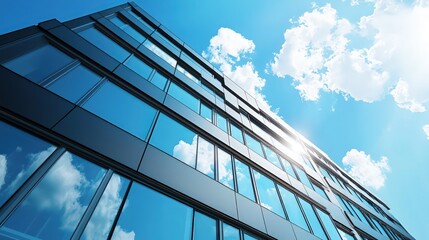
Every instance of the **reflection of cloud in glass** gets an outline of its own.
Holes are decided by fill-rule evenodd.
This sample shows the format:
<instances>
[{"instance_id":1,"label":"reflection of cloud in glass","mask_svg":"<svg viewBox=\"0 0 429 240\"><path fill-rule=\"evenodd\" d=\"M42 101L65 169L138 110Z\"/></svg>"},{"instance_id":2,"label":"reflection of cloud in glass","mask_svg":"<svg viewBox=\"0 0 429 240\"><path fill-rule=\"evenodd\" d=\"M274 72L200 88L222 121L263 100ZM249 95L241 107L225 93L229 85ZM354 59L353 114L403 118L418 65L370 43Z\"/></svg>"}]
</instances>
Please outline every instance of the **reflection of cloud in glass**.
<instances>
[{"instance_id":1,"label":"reflection of cloud in glass","mask_svg":"<svg viewBox=\"0 0 429 240\"><path fill-rule=\"evenodd\" d=\"M121 226L117 225L115 229L114 233L112 237L113 240L134 240L135 238L135 233L134 231L128 232L121 228Z\"/></svg>"},{"instance_id":2,"label":"reflection of cloud in glass","mask_svg":"<svg viewBox=\"0 0 429 240\"><path fill-rule=\"evenodd\" d=\"M5 178L7 171L7 159L5 155L0 155L0 191L5 182Z\"/></svg>"},{"instance_id":3,"label":"reflection of cloud in glass","mask_svg":"<svg viewBox=\"0 0 429 240\"><path fill-rule=\"evenodd\" d=\"M219 178L219 182L231 188L233 188L233 177L231 161L231 155L227 153L220 149L218 149L218 162ZM244 175L240 173L239 171L240 175ZM240 177L243 178L243 176Z\"/></svg>"},{"instance_id":4,"label":"reflection of cloud in glass","mask_svg":"<svg viewBox=\"0 0 429 240\"><path fill-rule=\"evenodd\" d=\"M197 142L197 136L196 134L193 138L192 143L190 144L182 140L180 140L178 144L174 146L173 152L173 156L177 158L187 164L193 167L195 167L196 152Z\"/></svg>"},{"instance_id":5,"label":"reflection of cloud in glass","mask_svg":"<svg viewBox=\"0 0 429 240\"><path fill-rule=\"evenodd\" d=\"M198 143L198 154L197 165L197 169L205 174L213 177L214 173L214 145L200 137Z\"/></svg>"},{"instance_id":6,"label":"reflection of cloud in glass","mask_svg":"<svg viewBox=\"0 0 429 240\"><path fill-rule=\"evenodd\" d=\"M174 67L176 66L177 61L162 50L157 46L148 40L146 40L143 45L145 46L151 51L167 62L169 64Z\"/></svg>"},{"instance_id":7,"label":"reflection of cloud in glass","mask_svg":"<svg viewBox=\"0 0 429 240\"><path fill-rule=\"evenodd\" d=\"M261 205L271 211L273 211L273 208L269 205L265 203L262 203L261 201Z\"/></svg>"}]
</instances>

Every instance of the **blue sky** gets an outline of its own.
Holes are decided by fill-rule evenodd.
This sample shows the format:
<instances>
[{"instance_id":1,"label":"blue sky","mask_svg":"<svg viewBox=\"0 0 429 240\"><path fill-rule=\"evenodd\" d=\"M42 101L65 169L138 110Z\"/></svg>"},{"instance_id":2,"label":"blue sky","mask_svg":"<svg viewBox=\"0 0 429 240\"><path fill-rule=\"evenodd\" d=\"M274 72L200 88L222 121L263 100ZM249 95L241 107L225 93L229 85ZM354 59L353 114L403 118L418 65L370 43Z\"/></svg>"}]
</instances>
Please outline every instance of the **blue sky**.
<instances>
[{"instance_id":1,"label":"blue sky","mask_svg":"<svg viewBox=\"0 0 429 240\"><path fill-rule=\"evenodd\" d=\"M367 186L390 206L393 214L397 217L416 239L426 239L429 227L427 204L429 200L429 189L426 185L429 166L429 125L425 135L424 126L429 124L429 68L425 59L429 54L429 32L425 25L429 20L429 1L415 1L378 0L370 1L318 1L314 2L282 0L264 1L233 1L161 0L135 2L198 52L202 53L217 66L270 106L288 123L330 156L336 162ZM4 0L0 9L0 34L54 18L64 21L117 5L123 1L37 1Z\"/></svg>"}]
</instances>

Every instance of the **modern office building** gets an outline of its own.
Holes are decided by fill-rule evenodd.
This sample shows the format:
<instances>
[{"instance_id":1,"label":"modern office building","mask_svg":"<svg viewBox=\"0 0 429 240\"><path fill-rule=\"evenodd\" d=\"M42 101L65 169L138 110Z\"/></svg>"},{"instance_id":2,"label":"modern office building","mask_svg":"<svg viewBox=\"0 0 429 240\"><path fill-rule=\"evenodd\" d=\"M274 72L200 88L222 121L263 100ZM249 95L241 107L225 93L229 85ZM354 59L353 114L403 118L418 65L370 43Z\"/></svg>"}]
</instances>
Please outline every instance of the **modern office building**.
<instances>
[{"instance_id":1,"label":"modern office building","mask_svg":"<svg viewBox=\"0 0 429 240\"><path fill-rule=\"evenodd\" d=\"M0 36L0 239L145 239L156 240L193 239L197 240L304 239L380 239L403 240L414 239L390 212L386 204L354 180L325 154L268 110L264 109L257 101L134 3L130 3L63 23L53 20Z\"/></svg>"}]
</instances>

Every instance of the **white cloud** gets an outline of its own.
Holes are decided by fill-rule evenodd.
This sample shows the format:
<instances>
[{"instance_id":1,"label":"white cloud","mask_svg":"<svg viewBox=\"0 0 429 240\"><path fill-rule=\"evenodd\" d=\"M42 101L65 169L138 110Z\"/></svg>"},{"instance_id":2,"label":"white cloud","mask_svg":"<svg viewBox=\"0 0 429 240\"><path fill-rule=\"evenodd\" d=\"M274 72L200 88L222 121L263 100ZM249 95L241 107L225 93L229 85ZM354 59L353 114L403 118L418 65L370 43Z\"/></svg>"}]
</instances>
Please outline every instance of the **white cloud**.
<instances>
[{"instance_id":1,"label":"white cloud","mask_svg":"<svg viewBox=\"0 0 429 240\"><path fill-rule=\"evenodd\" d=\"M117 225L115 229L114 233L112 237L113 240L134 240L135 238L135 233L134 231L128 232L123 229L122 228L121 226Z\"/></svg>"},{"instance_id":2,"label":"white cloud","mask_svg":"<svg viewBox=\"0 0 429 240\"><path fill-rule=\"evenodd\" d=\"M214 145L204 139L200 137L199 136L198 147L198 156L197 169L205 174L209 175L213 175L214 173Z\"/></svg>"},{"instance_id":3,"label":"white cloud","mask_svg":"<svg viewBox=\"0 0 429 240\"><path fill-rule=\"evenodd\" d=\"M424 132L427 137L428 141L429 139L429 124L427 124L422 127L422 128Z\"/></svg>"},{"instance_id":4,"label":"white cloud","mask_svg":"<svg viewBox=\"0 0 429 240\"><path fill-rule=\"evenodd\" d=\"M383 155L379 161L372 160L370 154L367 154L363 151L359 151L355 149L350 149L343 158L342 161L348 173L364 186L372 188L377 190L384 186L386 178L386 172L390 171L390 167L388 163L388 158Z\"/></svg>"},{"instance_id":5,"label":"white cloud","mask_svg":"<svg viewBox=\"0 0 429 240\"><path fill-rule=\"evenodd\" d=\"M196 156L197 142L197 136L196 134L193 138L192 143L188 143L182 140L180 140L178 144L174 146L173 152L173 156L185 163L193 167L195 167Z\"/></svg>"},{"instance_id":6,"label":"white cloud","mask_svg":"<svg viewBox=\"0 0 429 240\"><path fill-rule=\"evenodd\" d=\"M399 80L396 86L390 93L393 97L398 106L401 108L407 109L413 112L425 112L426 110L425 106L424 106L415 99L410 96L409 90L409 86L407 82L402 80Z\"/></svg>"},{"instance_id":7,"label":"white cloud","mask_svg":"<svg viewBox=\"0 0 429 240\"><path fill-rule=\"evenodd\" d=\"M5 179L7 171L7 160L6 155L0 155L0 190L5 183Z\"/></svg>"}]
</instances>

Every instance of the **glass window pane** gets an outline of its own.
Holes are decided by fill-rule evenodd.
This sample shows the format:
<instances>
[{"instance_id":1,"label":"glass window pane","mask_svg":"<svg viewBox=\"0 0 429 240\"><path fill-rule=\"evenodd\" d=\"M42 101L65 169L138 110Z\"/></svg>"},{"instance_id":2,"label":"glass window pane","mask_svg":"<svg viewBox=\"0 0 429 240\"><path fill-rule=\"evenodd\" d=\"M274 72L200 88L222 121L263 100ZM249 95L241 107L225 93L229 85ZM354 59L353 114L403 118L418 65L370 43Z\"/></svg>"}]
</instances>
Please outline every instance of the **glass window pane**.
<instances>
[{"instance_id":1,"label":"glass window pane","mask_svg":"<svg viewBox=\"0 0 429 240\"><path fill-rule=\"evenodd\" d=\"M279 197L277 193L276 187L273 181L265 176L254 170L254 175L260 201L260 204L264 207L272 211L282 217L285 218L285 217L281 203Z\"/></svg>"},{"instance_id":2,"label":"glass window pane","mask_svg":"<svg viewBox=\"0 0 429 240\"><path fill-rule=\"evenodd\" d=\"M168 80L166 77L158 72L155 72L155 75L152 77L151 82L153 84L162 90L166 89L165 88L165 86Z\"/></svg>"},{"instance_id":3,"label":"glass window pane","mask_svg":"<svg viewBox=\"0 0 429 240\"><path fill-rule=\"evenodd\" d=\"M258 240L258 239L245 233L244 234L244 240Z\"/></svg>"},{"instance_id":4,"label":"glass window pane","mask_svg":"<svg viewBox=\"0 0 429 240\"><path fill-rule=\"evenodd\" d=\"M342 240L355 240L355 238L349 234L347 233L346 233L340 229L337 228L337 229L339 232Z\"/></svg>"},{"instance_id":5,"label":"glass window pane","mask_svg":"<svg viewBox=\"0 0 429 240\"><path fill-rule=\"evenodd\" d=\"M212 122L212 109L207 106L206 105L201 103L200 110L200 115L210 122Z\"/></svg>"},{"instance_id":6,"label":"glass window pane","mask_svg":"<svg viewBox=\"0 0 429 240\"><path fill-rule=\"evenodd\" d=\"M222 224L223 234L223 240L240 240L240 234L238 229L229 225L225 223Z\"/></svg>"},{"instance_id":7,"label":"glass window pane","mask_svg":"<svg viewBox=\"0 0 429 240\"><path fill-rule=\"evenodd\" d=\"M68 56L61 51L50 45L46 43L46 45L26 53L3 64L7 68L29 79L34 82L39 83L46 78L57 71L69 64L74 60Z\"/></svg>"},{"instance_id":8,"label":"glass window pane","mask_svg":"<svg viewBox=\"0 0 429 240\"><path fill-rule=\"evenodd\" d=\"M324 190L316 184L312 183L313 189L321 196L328 200L329 200Z\"/></svg>"},{"instance_id":9,"label":"glass window pane","mask_svg":"<svg viewBox=\"0 0 429 240\"><path fill-rule=\"evenodd\" d=\"M217 228L216 220L198 212L195 212L194 219L193 240L216 240L216 236Z\"/></svg>"},{"instance_id":10,"label":"glass window pane","mask_svg":"<svg viewBox=\"0 0 429 240\"><path fill-rule=\"evenodd\" d=\"M280 186L279 187L279 191L285 206L288 217L291 222L295 224L308 231L310 231L298 203L296 198L294 194L291 192Z\"/></svg>"},{"instance_id":11,"label":"glass window pane","mask_svg":"<svg viewBox=\"0 0 429 240\"><path fill-rule=\"evenodd\" d=\"M353 210L361 221L365 223L370 226L371 226L371 225L360 210L361 209L358 209L355 205L348 202L347 202L349 205Z\"/></svg>"},{"instance_id":12,"label":"glass window pane","mask_svg":"<svg viewBox=\"0 0 429 240\"><path fill-rule=\"evenodd\" d=\"M247 114L241 113L240 113L242 121L242 123L250 128L250 122L248 117Z\"/></svg>"},{"instance_id":13,"label":"glass window pane","mask_svg":"<svg viewBox=\"0 0 429 240\"><path fill-rule=\"evenodd\" d=\"M344 210L350 214L350 215L355 216L355 212L354 214L350 208L349 210L349 207L344 203L342 198L336 194L335 195L338 201L343 209Z\"/></svg>"},{"instance_id":14,"label":"glass window pane","mask_svg":"<svg viewBox=\"0 0 429 240\"><path fill-rule=\"evenodd\" d=\"M150 31L153 31L154 30L152 26L151 26L144 20L143 19L143 18L136 14L133 10L129 9L128 12L142 23L148 28L149 28Z\"/></svg>"},{"instance_id":15,"label":"glass window pane","mask_svg":"<svg viewBox=\"0 0 429 240\"><path fill-rule=\"evenodd\" d=\"M218 113L216 113L216 125L221 129L226 132L227 132L227 122L226 118Z\"/></svg>"},{"instance_id":16,"label":"glass window pane","mask_svg":"<svg viewBox=\"0 0 429 240\"><path fill-rule=\"evenodd\" d=\"M212 178L214 178L214 145L201 137L199 137L198 143L197 164L197 170L201 171L203 173Z\"/></svg>"},{"instance_id":17,"label":"glass window pane","mask_svg":"<svg viewBox=\"0 0 429 240\"><path fill-rule=\"evenodd\" d=\"M306 173L300 168L296 167L295 169L297 174L298 175L300 180L302 183L310 188L312 188L312 185L309 179L308 178Z\"/></svg>"},{"instance_id":18,"label":"glass window pane","mask_svg":"<svg viewBox=\"0 0 429 240\"><path fill-rule=\"evenodd\" d=\"M294 168L291 163L280 156L280 158L284 167L284 168L286 172L287 173L291 176L295 178L297 178L297 177L295 173L293 168Z\"/></svg>"},{"instance_id":19,"label":"glass window pane","mask_svg":"<svg viewBox=\"0 0 429 240\"><path fill-rule=\"evenodd\" d=\"M151 73L153 70L153 68L149 66L144 62L135 56L131 56L125 63L125 65L138 74L148 80Z\"/></svg>"},{"instance_id":20,"label":"glass window pane","mask_svg":"<svg viewBox=\"0 0 429 240\"><path fill-rule=\"evenodd\" d=\"M265 151L266 159L272 163L279 168L282 169L280 162L277 155L274 151L267 147L268 146L263 145L264 151Z\"/></svg>"},{"instance_id":21,"label":"glass window pane","mask_svg":"<svg viewBox=\"0 0 429 240\"><path fill-rule=\"evenodd\" d=\"M109 82L105 82L88 101L84 103L83 107L89 111L95 114L128 132L144 140L146 139L149 130L151 126L156 113L156 110L141 100L115 85Z\"/></svg>"},{"instance_id":22,"label":"glass window pane","mask_svg":"<svg viewBox=\"0 0 429 240\"><path fill-rule=\"evenodd\" d=\"M98 75L81 65L80 65L68 72L52 83L47 86L47 89L57 94L74 103L75 103L96 84L102 77Z\"/></svg>"},{"instance_id":23,"label":"glass window pane","mask_svg":"<svg viewBox=\"0 0 429 240\"><path fill-rule=\"evenodd\" d=\"M113 174L97 206L90 219L90 220L86 226L81 239L94 240L100 240L107 239L109 233L120 206L124 197L125 192L130 181L123 177L116 174Z\"/></svg>"},{"instance_id":24,"label":"glass window pane","mask_svg":"<svg viewBox=\"0 0 429 240\"><path fill-rule=\"evenodd\" d=\"M168 117L161 113L160 115L154 129L149 143L174 157L191 166L191 167L195 167L195 163L197 146L197 135L185 127ZM171 134L173 132L176 134Z\"/></svg>"},{"instance_id":25,"label":"glass window pane","mask_svg":"<svg viewBox=\"0 0 429 240\"><path fill-rule=\"evenodd\" d=\"M12 195L36 170L49 156L56 148L56 147L40 139L15 128L3 122L0 122L0 206L2 206Z\"/></svg>"},{"instance_id":26,"label":"glass window pane","mask_svg":"<svg viewBox=\"0 0 429 240\"><path fill-rule=\"evenodd\" d=\"M93 27L92 27L90 28L89 28L79 32L79 36L80 35L88 41L100 49L114 58L120 62L123 62L130 54L130 53L119 45L114 41L105 35L97 29Z\"/></svg>"},{"instance_id":27,"label":"glass window pane","mask_svg":"<svg viewBox=\"0 0 429 240\"><path fill-rule=\"evenodd\" d=\"M114 231L112 239L116 240L131 239L137 240L142 239L173 240L172 239L190 240L192 228L192 219L193 209L185 205L162 194L139 184L133 184L128 195L126 202Z\"/></svg>"},{"instance_id":28,"label":"glass window pane","mask_svg":"<svg viewBox=\"0 0 429 240\"><path fill-rule=\"evenodd\" d=\"M253 201L255 201L255 198L253 186L250 172L250 168L245 164L236 159L235 160L235 168L237 180L238 192Z\"/></svg>"},{"instance_id":29,"label":"glass window pane","mask_svg":"<svg viewBox=\"0 0 429 240\"><path fill-rule=\"evenodd\" d=\"M119 18L118 17L114 17L110 19L110 21L120 28L136 40L141 43L142 42L145 40L145 37L133 27Z\"/></svg>"},{"instance_id":30,"label":"glass window pane","mask_svg":"<svg viewBox=\"0 0 429 240\"><path fill-rule=\"evenodd\" d=\"M311 205L306 201L300 198L299 199L299 200L304 211L308 221L313 231L314 235L315 235L320 238L326 240L328 239L325 233L324 232L322 227Z\"/></svg>"},{"instance_id":31,"label":"glass window pane","mask_svg":"<svg viewBox=\"0 0 429 240\"><path fill-rule=\"evenodd\" d=\"M6 221L3 227L3 233L12 238L19 236L29 239L33 237L44 239L69 239L80 220L94 194L106 171L100 167L76 156L66 152L53 166L40 182Z\"/></svg>"},{"instance_id":32,"label":"glass window pane","mask_svg":"<svg viewBox=\"0 0 429 240\"><path fill-rule=\"evenodd\" d=\"M245 134L246 138L246 143L248 147L257 153L261 156L264 156L261 145L261 143L254 138L247 134L247 133Z\"/></svg>"},{"instance_id":33,"label":"glass window pane","mask_svg":"<svg viewBox=\"0 0 429 240\"><path fill-rule=\"evenodd\" d=\"M177 62L175 59L165 52L160 48L147 39L143 44L144 46L158 56L169 64L173 67L175 67Z\"/></svg>"},{"instance_id":34,"label":"glass window pane","mask_svg":"<svg viewBox=\"0 0 429 240\"><path fill-rule=\"evenodd\" d=\"M341 239L338 232L330 217L324 212L317 208L316 209L316 210L331 240L341 240Z\"/></svg>"},{"instance_id":35,"label":"glass window pane","mask_svg":"<svg viewBox=\"0 0 429 240\"><path fill-rule=\"evenodd\" d=\"M177 64L176 70L180 72L190 79L191 80L200 85L201 85L201 81L198 79L193 75L184 69L182 66L178 65Z\"/></svg>"},{"instance_id":36,"label":"glass window pane","mask_svg":"<svg viewBox=\"0 0 429 240\"><path fill-rule=\"evenodd\" d=\"M218 148L217 156L218 160L218 181L228 187L234 190L234 181L232 165L232 160L231 155L222 150Z\"/></svg>"},{"instance_id":37,"label":"glass window pane","mask_svg":"<svg viewBox=\"0 0 429 240\"><path fill-rule=\"evenodd\" d=\"M243 134L241 129L236 126L236 125L231 123L230 125L231 133L231 137L232 135L235 139L244 144Z\"/></svg>"},{"instance_id":38,"label":"glass window pane","mask_svg":"<svg viewBox=\"0 0 429 240\"><path fill-rule=\"evenodd\" d=\"M198 99L174 83L172 81L168 90L168 94L170 95L194 111L198 113L199 111L199 107L200 103L199 99Z\"/></svg>"}]
</instances>

